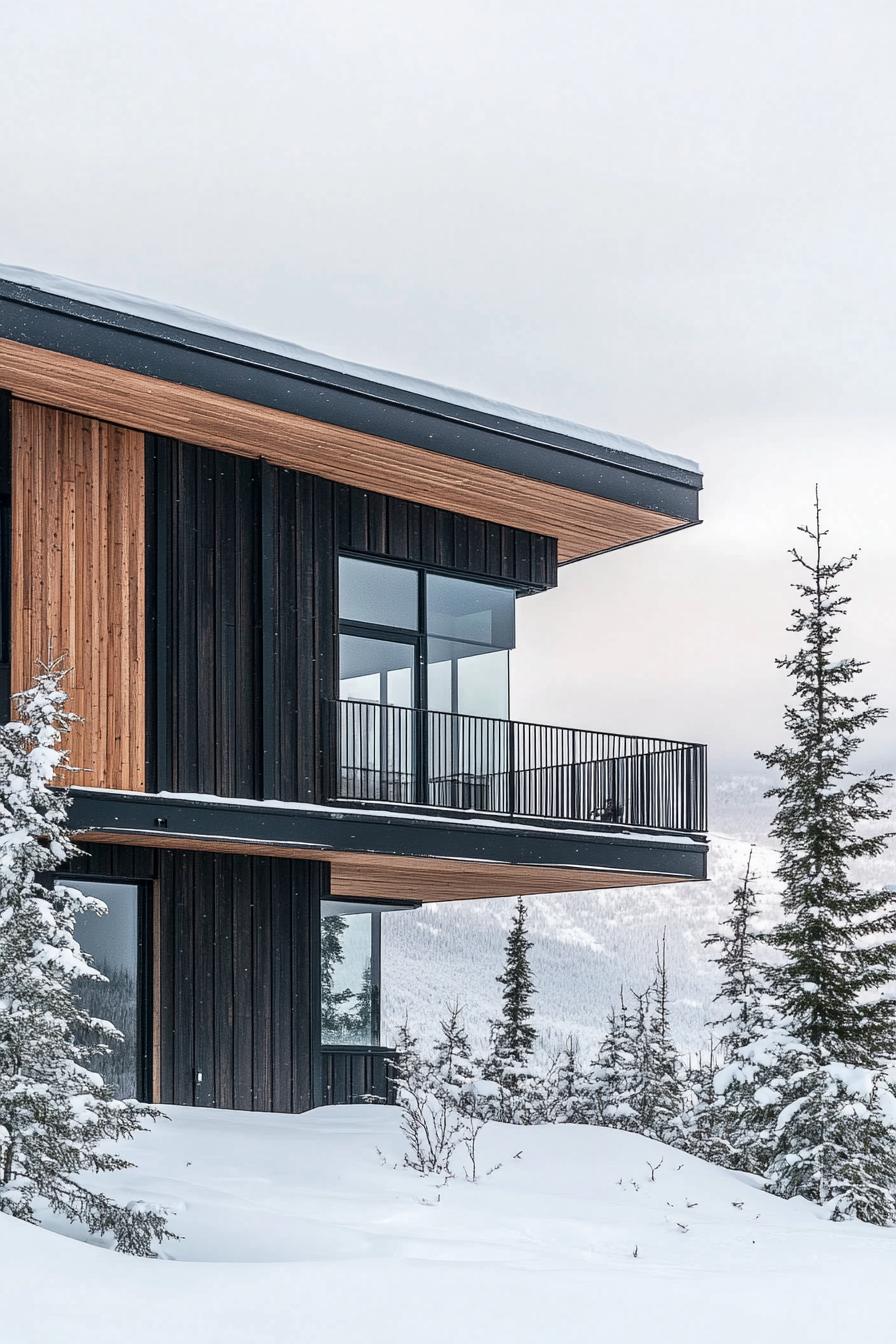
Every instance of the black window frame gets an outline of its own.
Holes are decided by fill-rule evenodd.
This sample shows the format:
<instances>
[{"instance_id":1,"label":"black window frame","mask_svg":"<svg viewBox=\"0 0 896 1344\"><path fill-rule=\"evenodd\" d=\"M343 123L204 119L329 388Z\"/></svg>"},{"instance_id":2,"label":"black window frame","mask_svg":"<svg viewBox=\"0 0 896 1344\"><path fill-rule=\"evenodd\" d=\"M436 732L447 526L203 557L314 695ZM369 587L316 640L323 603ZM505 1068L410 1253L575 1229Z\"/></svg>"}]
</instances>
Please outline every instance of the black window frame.
<instances>
[{"instance_id":1,"label":"black window frame","mask_svg":"<svg viewBox=\"0 0 896 1344\"><path fill-rule=\"evenodd\" d=\"M346 916L366 914L371 916L371 948L370 957L371 979L371 1040L366 1043L338 1042L325 1042L321 1031L321 1049L325 1051L342 1050L357 1052L380 1048L382 1039L382 909L364 901L356 901L332 895L320 901L319 919L322 923L325 918L333 917L333 912L329 915L324 912L324 905L342 905Z\"/></svg>"},{"instance_id":2,"label":"black window frame","mask_svg":"<svg viewBox=\"0 0 896 1344\"><path fill-rule=\"evenodd\" d=\"M79 883L137 888L137 1045L135 1067L137 1101L152 1102L153 1074L153 995L154 975L153 906L155 895L155 882L149 878L116 876L87 872L69 872L46 874L47 885L60 885L78 888Z\"/></svg>"},{"instance_id":3,"label":"black window frame","mask_svg":"<svg viewBox=\"0 0 896 1344\"><path fill-rule=\"evenodd\" d=\"M469 583L510 590L516 600L522 592L530 591L515 581L468 573L460 570L398 560L388 557L375 556L349 548L340 548L337 557L337 576L339 559L348 558L379 565L388 565L414 572L417 577L417 608L418 624L416 629L349 620L345 620L340 616L339 585L337 580L336 608L337 637L343 634L385 640L392 638L399 642L412 644L415 648L414 665L414 708L425 712L429 710L428 683L428 639L445 639L450 638L437 632L430 633L427 624L427 609L426 580L429 575L456 579ZM341 682L341 659L337 655L336 684ZM514 616L514 644L508 652L515 648L516 621ZM457 642L478 644L474 639ZM508 715L509 719L509 687L508 683ZM483 643L483 649L491 647Z\"/></svg>"}]
</instances>

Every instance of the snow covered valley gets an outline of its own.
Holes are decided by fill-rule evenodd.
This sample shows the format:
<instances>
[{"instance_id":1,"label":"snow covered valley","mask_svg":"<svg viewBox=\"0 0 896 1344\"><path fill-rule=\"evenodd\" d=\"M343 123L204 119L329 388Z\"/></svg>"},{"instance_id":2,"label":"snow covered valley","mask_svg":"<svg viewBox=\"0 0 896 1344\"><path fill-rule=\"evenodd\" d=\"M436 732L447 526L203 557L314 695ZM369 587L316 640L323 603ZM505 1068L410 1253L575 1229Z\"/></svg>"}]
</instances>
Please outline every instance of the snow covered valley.
<instances>
[{"instance_id":1,"label":"snow covered valley","mask_svg":"<svg viewBox=\"0 0 896 1344\"><path fill-rule=\"evenodd\" d=\"M699 883L527 897L535 984L535 1024L548 1051L555 1051L571 1033L588 1055L605 1033L606 1014L621 988L641 990L652 980L657 943L666 933L672 1037L685 1054L705 1047L719 978L703 939L716 932L727 910L733 888L741 883L751 844L755 844L752 870L764 928L778 920L781 889L774 875L778 855L767 839L774 803L764 797L768 777L757 773L719 776L711 781L709 881ZM473 1045L481 1048L487 1039L487 1023L497 1012L499 990L493 977L501 970L504 942L514 906L511 898L436 904L386 915L383 921L384 1039L389 1042L405 1016L425 1041L432 1035L448 1001L460 998ZM885 854L856 867L857 876L871 885L896 884L896 845ZM896 806L896 790L890 791L889 805Z\"/></svg>"},{"instance_id":2,"label":"snow covered valley","mask_svg":"<svg viewBox=\"0 0 896 1344\"><path fill-rule=\"evenodd\" d=\"M0 1217L2 1344L93 1344L99 1338L127 1338L130 1344L235 1344L366 1340L370 1344L580 1341L607 1338L630 1344L778 1343L799 1336L824 1344L856 1333L883 1339L892 1332L895 1231L825 1221L809 1203L779 1201L756 1189L754 1182L629 1133L591 1128L488 1126L482 1137L482 1168L499 1167L473 1185L461 1176L445 1185L403 1169L398 1112L390 1107L324 1109L299 1117L174 1108L127 1150L138 1167L104 1179L118 1198L155 1200L172 1210L171 1227L182 1240L167 1243L160 1261L135 1260L46 1229Z\"/></svg>"}]
</instances>

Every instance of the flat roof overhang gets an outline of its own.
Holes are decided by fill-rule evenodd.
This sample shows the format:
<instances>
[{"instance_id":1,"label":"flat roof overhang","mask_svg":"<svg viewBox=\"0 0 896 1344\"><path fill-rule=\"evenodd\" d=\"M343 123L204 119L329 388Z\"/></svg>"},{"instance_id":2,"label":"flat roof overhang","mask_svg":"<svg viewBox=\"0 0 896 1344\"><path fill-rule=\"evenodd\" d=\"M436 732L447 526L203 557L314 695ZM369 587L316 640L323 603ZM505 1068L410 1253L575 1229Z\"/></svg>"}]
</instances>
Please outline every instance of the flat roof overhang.
<instances>
[{"instance_id":1,"label":"flat roof overhang","mask_svg":"<svg viewBox=\"0 0 896 1344\"><path fill-rule=\"evenodd\" d=\"M486 817L263 802L76 788L71 790L71 826L83 841L252 853L330 863L333 896L420 902L598 889L706 879L706 837L677 836L667 832L630 832L607 826L496 820Z\"/></svg>"},{"instance_id":2,"label":"flat roof overhang","mask_svg":"<svg viewBox=\"0 0 896 1344\"><path fill-rule=\"evenodd\" d=\"M364 378L0 279L0 385L15 395L134 428L248 456L257 456L344 483L558 538L561 564L699 523L701 475L689 469Z\"/></svg>"}]
</instances>

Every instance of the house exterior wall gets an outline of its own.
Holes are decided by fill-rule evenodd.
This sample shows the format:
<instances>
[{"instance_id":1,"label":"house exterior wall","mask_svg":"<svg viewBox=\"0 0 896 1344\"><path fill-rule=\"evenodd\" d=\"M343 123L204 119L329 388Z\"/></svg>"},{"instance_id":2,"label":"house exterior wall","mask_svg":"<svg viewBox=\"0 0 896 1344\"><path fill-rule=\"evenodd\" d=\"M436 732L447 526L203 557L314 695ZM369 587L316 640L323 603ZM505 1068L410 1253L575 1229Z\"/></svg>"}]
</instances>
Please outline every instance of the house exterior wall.
<instances>
[{"instance_id":1,"label":"house exterior wall","mask_svg":"<svg viewBox=\"0 0 896 1344\"><path fill-rule=\"evenodd\" d=\"M322 700L335 697L337 670L337 561L340 550L420 564L450 572L505 581L526 590L543 588L556 581L556 545L551 539L352 488L301 472L173 441L149 438L152 519L150 523L151 581L154 587L151 674L150 778L155 789L288 801L319 801L325 796Z\"/></svg>"},{"instance_id":2,"label":"house exterior wall","mask_svg":"<svg viewBox=\"0 0 896 1344\"><path fill-rule=\"evenodd\" d=\"M11 397L0 435L12 482L11 690L28 685L38 659L65 653L72 665L71 707L84 721L71 734L71 762L85 772L76 782L115 789L152 789L313 802L324 796L321 701L336 694L336 567L339 550L415 563L443 571L510 582L525 592L556 583L557 551L555 539L345 485L261 460L166 439Z\"/></svg>"},{"instance_id":3,"label":"house exterior wall","mask_svg":"<svg viewBox=\"0 0 896 1344\"><path fill-rule=\"evenodd\" d=\"M70 708L82 721L73 725L69 743L71 764L84 771L82 781L97 787L143 789L145 777L145 642L144 441L141 433L13 398L8 423L11 450L12 504L11 690L22 690L32 681L38 661L65 655L72 669L66 683Z\"/></svg>"},{"instance_id":4,"label":"house exterior wall","mask_svg":"<svg viewBox=\"0 0 896 1344\"><path fill-rule=\"evenodd\" d=\"M329 866L324 863L201 851L86 844L69 869L80 876L146 882L149 909L147 945L141 958L141 998L146 1006L142 1035L146 1045L146 1097L162 1103L287 1112L304 1111L324 1100L320 1040L320 901L329 895Z\"/></svg>"}]
</instances>

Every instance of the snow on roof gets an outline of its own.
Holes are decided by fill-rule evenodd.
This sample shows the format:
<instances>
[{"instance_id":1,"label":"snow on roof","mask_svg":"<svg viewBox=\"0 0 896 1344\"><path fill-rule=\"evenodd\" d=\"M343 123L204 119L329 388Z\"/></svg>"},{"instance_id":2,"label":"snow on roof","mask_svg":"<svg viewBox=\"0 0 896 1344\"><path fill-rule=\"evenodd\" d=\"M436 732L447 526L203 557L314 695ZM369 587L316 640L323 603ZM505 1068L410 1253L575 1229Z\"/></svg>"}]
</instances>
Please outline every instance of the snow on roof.
<instances>
[{"instance_id":1,"label":"snow on roof","mask_svg":"<svg viewBox=\"0 0 896 1344\"><path fill-rule=\"evenodd\" d=\"M642 442L421 379L417 379L326 355L283 339L266 336L187 309L33 270L0 263L0 279L79 302L157 323L189 333L206 336L392 388L576 440L588 444L619 451L649 461L699 474L698 462L657 450Z\"/></svg>"}]
</instances>

